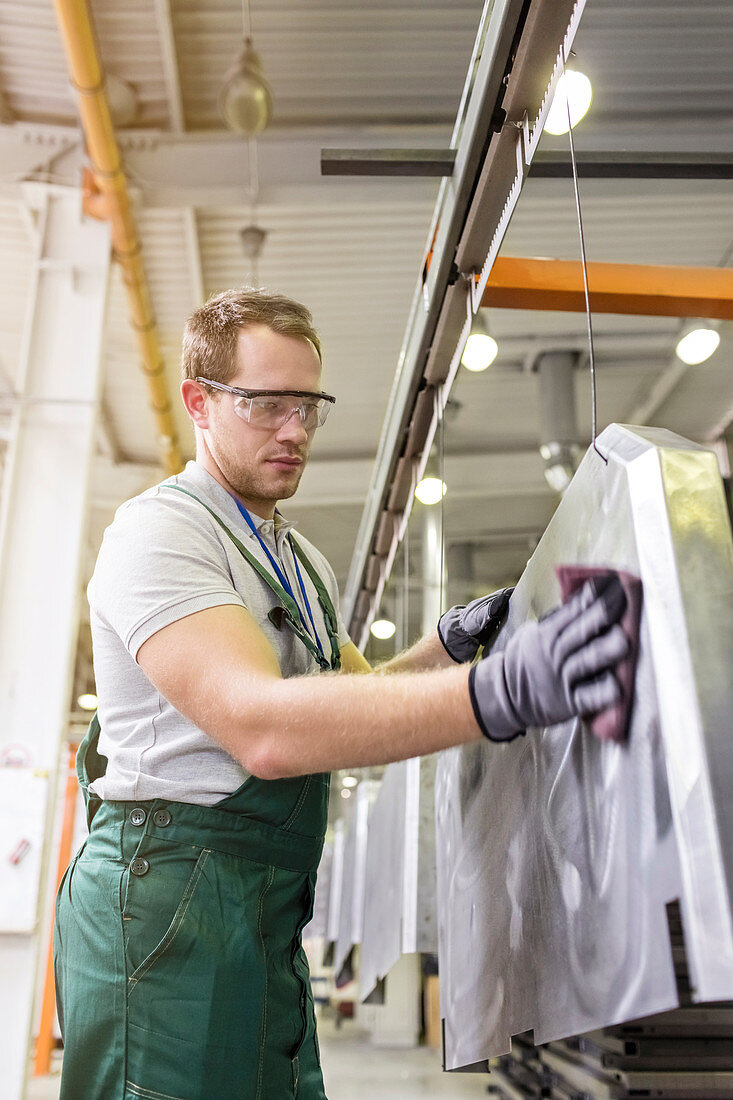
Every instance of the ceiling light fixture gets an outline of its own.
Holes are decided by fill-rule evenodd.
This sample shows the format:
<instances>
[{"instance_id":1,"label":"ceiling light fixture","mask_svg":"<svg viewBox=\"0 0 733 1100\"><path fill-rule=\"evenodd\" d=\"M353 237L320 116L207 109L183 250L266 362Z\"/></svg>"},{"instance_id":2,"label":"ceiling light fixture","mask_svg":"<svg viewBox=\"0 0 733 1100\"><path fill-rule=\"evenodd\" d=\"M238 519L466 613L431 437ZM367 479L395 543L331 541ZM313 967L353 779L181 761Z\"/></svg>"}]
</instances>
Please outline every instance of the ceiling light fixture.
<instances>
[{"instance_id":1,"label":"ceiling light fixture","mask_svg":"<svg viewBox=\"0 0 733 1100\"><path fill-rule=\"evenodd\" d=\"M472 372L480 372L486 370L495 359L498 353L498 344L490 335L481 333L471 333L466 343L460 363L468 370Z\"/></svg>"},{"instance_id":2,"label":"ceiling light fixture","mask_svg":"<svg viewBox=\"0 0 733 1100\"><path fill-rule=\"evenodd\" d=\"M358 778L352 775L348 775L342 778L342 786L345 788L355 788L358 784Z\"/></svg>"},{"instance_id":3,"label":"ceiling light fixture","mask_svg":"<svg viewBox=\"0 0 733 1100\"><path fill-rule=\"evenodd\" d=\"M347 788L343 788L340 793L343 799L349 799L351 796L351 790Z\"/></svg>"},{"instance_id":4,"label":"ceiling light fixture","mask_svg":"<svg viewBox=\"0 0 733 1100\"><path fill-rule=\"evenodd\" d=\"M447 491L447 486L441 479L434 477L424 477L418 484L415 490L415 496L419 502L425 505L433 505L438 503L445 495Z\"/></svg>"},{"instance_id":5,"label":"ceiling light fixture","mask_svg":"<svg viewBox=\"0 0 733 1100\"><path fill-rule=\"evenodd\" d=\"M263 131L270 122L273 104L270 86L264 76L260 58L253 46L249 0L243 2L244 44L237 60L227 73L218 98L219 112L226 125L233 131L252 137Z\"/></svg>"},{"instance_id":6,"label":"ceiling light fixture","mask_svg":"<svg viewBox=\"0 0 733 1100\"><path fill-rule=\"evenodd\" d=\"M709 359L717 349L720 342L720 336L717 330L708 326L698 325L685 333L676 346L676 354L681 361L688 365L697 365Z\"/></svg>"},{"instance_id":7,"label":"ceiling light fixture","mask_svg":"<svg viewBox=\"0 0 733 1100\"><path fill-rule=\"evenodd\" d=\"M393 637L396 631L396 627L395 623L387 619L377 619L372 624L370 629L373 636L380 640L387 640Z\"/></svg>"},{"instance_id":8,"label":"ceiling light fixture","mask_svg":"<svg viewBox=\"0 0 733 1100\"><path fill-rule=\"evenodd\" d=\"M559 78L548 115L543 128L549 134L558 136L567 133L572 125L573 129L589 110L592 100L592 84L586 75L576 70L566 70ZM568 111L570 116L570 126L568 124Z\"/></svg>"},{"instance_id":9,"label":"ceiling light fixture","mask_svg":"<svg viewBox=\"0 0 733 1100\"><path fill-rule=\"evenodd\" d=\"M82 693L77 699L77 704L80 709L87 711L96 711L98 703L97 696L92 693Z\"/></svg>"},{"instance_id":10,"label":"ceiling light fixture","mask_svg":"<svg viewBox=\"0 0 733 1100\"><path fill-rule=\"evenodd\" d=\"M468 370L472 372L480 372L486 370L493 362L498 353L498 344L489 333L487 325L484 319L484 310L479 309L473 319L470 334L466 342L461 359L461 364Z\"/></svg>"}]
</instances>

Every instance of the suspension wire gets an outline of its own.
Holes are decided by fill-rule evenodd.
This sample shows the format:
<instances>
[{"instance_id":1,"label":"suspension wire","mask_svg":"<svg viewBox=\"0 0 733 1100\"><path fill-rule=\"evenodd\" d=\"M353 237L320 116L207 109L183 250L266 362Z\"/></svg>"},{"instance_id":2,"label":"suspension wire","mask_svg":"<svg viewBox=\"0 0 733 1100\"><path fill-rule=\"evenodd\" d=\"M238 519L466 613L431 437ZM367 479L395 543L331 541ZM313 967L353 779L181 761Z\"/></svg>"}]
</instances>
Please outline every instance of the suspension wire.
<instances>
[{"instance_id":1,"label":"suspension wire","mask_svg":"<svg viewBox=\"0 0 733 1100\"><path fill-rule=\"evenodd\" d=\"M585 302L589 352L589 360L591 383L591 431L593 448L607 465L608 460L601 452L596 442L597 432L597 393L594 342L589 292L586 249L579 191L578 176L569 98L566 93L566 102L569 140L575 201L579 235ZM563 67L563 75L565 75L565 48L563 43L560 53Z\"/></svg>"},{"instance_id":2,"label":"suspension wire","mask_svg":"<svg viewBox=\"0 0 733 1100\"><path fill-rule=\"evenodd\" d=\"M251 26L251 21L250 0L242 0L242 9L243 33L245 40L251 39L252 35Z\"/></svg>"}]
</instances>

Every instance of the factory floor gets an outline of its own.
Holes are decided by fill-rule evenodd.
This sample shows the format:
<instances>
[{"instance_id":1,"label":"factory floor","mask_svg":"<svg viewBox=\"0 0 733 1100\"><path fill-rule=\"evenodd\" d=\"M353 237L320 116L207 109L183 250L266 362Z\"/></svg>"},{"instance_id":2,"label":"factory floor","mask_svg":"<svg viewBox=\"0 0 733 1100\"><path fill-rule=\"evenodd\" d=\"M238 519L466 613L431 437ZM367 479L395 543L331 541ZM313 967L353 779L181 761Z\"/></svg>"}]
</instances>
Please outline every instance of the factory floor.
<instances>
[{"instance_id":1,"label":"factory floor","mask_svg":"<svg viewBox=\"0 0 733 1100\"><path fill-rule=\"evenodd\" d=\"M463 1098L487 1097L487 1079L484 1075L464 1074L444 1074L441 1069L439 1053L426 1048L410 1049L394 1049L376 1048L365 1033L346 1021L338 1031L326 1020L318 1027L328 1100L439 1100L446 1097ZM32 1079L28 1092L28 1100L57 1100L60 1078L56 1076Z\"/></svg>"}]
</instances>

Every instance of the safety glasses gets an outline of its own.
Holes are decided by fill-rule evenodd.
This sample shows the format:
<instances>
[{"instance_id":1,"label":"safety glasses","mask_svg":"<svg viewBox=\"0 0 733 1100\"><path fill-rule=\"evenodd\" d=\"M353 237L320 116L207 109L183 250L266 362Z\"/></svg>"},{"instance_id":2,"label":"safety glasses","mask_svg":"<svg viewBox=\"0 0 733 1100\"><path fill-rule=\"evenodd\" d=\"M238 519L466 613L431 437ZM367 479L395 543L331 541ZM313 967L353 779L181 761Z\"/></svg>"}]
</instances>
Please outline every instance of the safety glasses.
<instances>
[{"instance_id":1,"label":"safety glasses","mask_svg":"<svg viewBox=\"0 0 733 1100\"><path fill-rule=\"evenodd\" d=\"M335 400L331 395L306 391L260 390L235 388L203 377L196 377L196 381L209 387L235 395L234 408L236 413L252 427L275 431L281 427L297 412L304 429L310 432L323 425Z\"/></svg>"}]
</instances>

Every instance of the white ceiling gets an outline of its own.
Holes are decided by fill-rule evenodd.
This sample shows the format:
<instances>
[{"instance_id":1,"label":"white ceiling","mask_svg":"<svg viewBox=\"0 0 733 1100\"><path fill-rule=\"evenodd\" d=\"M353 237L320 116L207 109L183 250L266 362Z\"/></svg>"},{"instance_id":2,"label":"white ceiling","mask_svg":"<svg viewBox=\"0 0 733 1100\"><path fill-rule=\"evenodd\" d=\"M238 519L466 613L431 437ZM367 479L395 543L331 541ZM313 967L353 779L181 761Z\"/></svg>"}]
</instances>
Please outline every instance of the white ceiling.
<instances>
[{"instance_id":1,"label":"white ceiling","mask_svg":"<svg viewBox=\"0 0 733 1100\"><path fill-rule=\"evenodd\" d=\"M253 195L249 146L220 128L215 96L239 46L241 3L231 0L92 0L101 52L108 71L132 84L141 103L134 127L120 134L138 212L145 261L171 391L177 387L180 334L187 315L203 296L247 280L250 274L239 240L239 229L254 221L268 231L258 279L306 301L325 339L326 385L339 399L300 491L288 510L331 559L344 582L413 292L420 274L437 183L429 180L321 179L318 159L322 146L447 146L481 12L480 0L385 0L367 5L350 0L253 0L253 32L275 99L273 127L259 140L259 194ZM572 62L594 82L594 106L576 131L577 150L719 154L733 138L733 23L728 2L588 0ZM459 377L445 442L449 461L465 460L445 501L448 530L484 545L477 561L487 583L522 568L530 541L545 525L553 505L536 456L539 429L536 378L528 366L549 347L585 348L585 320L581 315L501 310L488 316L501 353L487 374ZM15 376L32 268L32 231L18 186L18 163L47 160L52 179L77 183L83 150L51 0L1 0L0 16L0 146L16 140L22 148L0 177L0 393ZM733 250L733 195L729 181L595 180L580 181L589 260L729 266ZM153 425L118 272L111 289L106 327L104 413L89 539L89 563L116 503L158 478ZM679 320L598 315L595 324L599 377L599 422L631 419L670 367ZM733 407L733 335L724 324L722 346L711 362L682 375L648 418L693 438L707 440ZM529 179L506 238L504 254L578 257L577 231L570 180ZM578 372L579 433L587 440L590 429L587 376ZM181 411L177 421L188 456L192 440ZM542 149L567 151L566 139L544 139Z\"/></svg>"}]
</instances>

